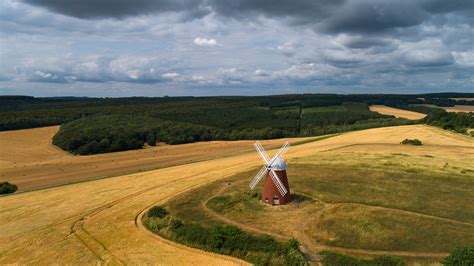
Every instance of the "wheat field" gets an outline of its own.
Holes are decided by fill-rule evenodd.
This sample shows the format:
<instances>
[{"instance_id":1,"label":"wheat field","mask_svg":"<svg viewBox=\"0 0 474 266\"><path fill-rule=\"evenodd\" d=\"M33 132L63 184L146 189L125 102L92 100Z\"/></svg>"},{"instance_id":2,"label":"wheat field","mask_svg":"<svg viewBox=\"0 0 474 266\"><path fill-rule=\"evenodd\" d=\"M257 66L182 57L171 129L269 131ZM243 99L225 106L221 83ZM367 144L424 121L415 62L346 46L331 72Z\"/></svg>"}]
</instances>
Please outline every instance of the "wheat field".
<instances>
[{"instance_id":1,"label":"wheat field","mask_svg":"<svg viewBox=\"0 0 474 266\"><path fill-rule=\"evenodd\" d=\"M21 130L0 132L0 169L0 180L5 180L14 183L19 187L19 191L26 191L85 181L172 166L245 153L253 152L252 141L219 141L201 142L178 145L163 145L144 149L85 156L75 156L65 152L52 144L52 137L59 131L59 126ZM275 147L284 140L266 140L262 143ZM308 140L312 138L293 138L292 142Z\"/></svg>"},{"instance_id":2,"label":"wheat field","mask_svg":"<svg viewBox=\"0 0 474 266\"><path fill-rule=\"evenodd\" d=\"M412 120L416 120L424 118L426 115L421 113L395 108L390 107L382 105L373 105L369 107L371 111L386 115L392 115L398 118L404 118Z\"/></svg>"},{"instance_id":3,"label":"wheat field","mask_svg":"<svg viewBox=\"0 0 474 266\"><path fill-rule=\"evenodd\" d=\"M233 174L252 169L260 164L260 160L255 152L246 152L228 156L120 176L0 197L0 263L59 264L172 264L176 265L191 264L219 265L226 264L246 264L236 259L213 254L179 245L150 234L140 224L140 215L152 205L172 200L175 196L213 181L223 179ZM418 138L424 142L423 148L444 152L444 156L462 164L474 165L474 139L423 125L389 127L352 132L318 141L295 146L290 151L286 157L292 159L314 156L321 152L337 149L365 149L370 153L376 147L378 152L392 152L391 147L406 138ZM243 144L252 150L251 141ZM459 149L463 151L462 155L457 154ZM74 156L61 155L78 159Z\"/></svg>"}]
</instances>

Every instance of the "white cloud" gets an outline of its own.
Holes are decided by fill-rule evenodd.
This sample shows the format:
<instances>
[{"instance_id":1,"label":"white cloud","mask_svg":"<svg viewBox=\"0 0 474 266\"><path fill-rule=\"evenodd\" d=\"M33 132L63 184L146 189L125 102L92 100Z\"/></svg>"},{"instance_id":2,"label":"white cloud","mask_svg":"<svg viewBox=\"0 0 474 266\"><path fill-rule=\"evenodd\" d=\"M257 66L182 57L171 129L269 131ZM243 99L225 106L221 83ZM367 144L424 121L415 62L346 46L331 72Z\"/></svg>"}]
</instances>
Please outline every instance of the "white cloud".
<instances>
[{"instance_id":1,"label":"white cloud","mask_svg":"<svg viewBox=\"0 0 474 266\"><path fill-rule=\"evenodd\" d=\"M216 46L220 47L221 45L214 39L210 39L198 37L196 37L193 42L195 45L205 47L209 47Z\"/></svg>"},{"instance_id":2,"label":"white cloud","mask_svg":"<svg viewBox=\"0 0 474 266\"><path fill-rule=\"evenodd\" d=\"M36 72L35 70L35 75L45 79L52 79L54 80L58 78L58 76L54 74L42 72L42 71L37 70Z\"/></svg>"},{"instance_id":3,"label":"white cloud","mask_svg":"<svg viewBox=\"0 0 474 266\"><path fill-rule=\"evenodd\" d=\"M141 73L137 70L132 70L127 72L129 77L130 78L134 80L137 80L139 78L140 74Z\"/></svg>"},{"instance_id":4,"label":"white cloud","mask_svg":"<svg viewBox=\"0 0 474 266\"><path fill-rule=\"evenodd\" d=\"M206 79L204 76L200 75L194 75L190 78L194 81L205 81Z\"/></svg>"},{"instance_id":5,"label":"white cloud","mask_svg":"<svg viewBox=\"0 0 474 266\"><path fill-rule=\"evenodd\" d=\"M269 76L269 73L266 71L259 69L257 69L254 73L255 76L264 77Z\"/></svg>"},{"instance_id":6,"label":"white cloud","mask_svg":"<svg viewBox=\"0 0 474 266\"><path fill-rule=\"evenodd\" d=\"M178 73L173 72L171 73L166 73L162 75L162 77L168 79L172 79L176 78L180 76Z\"/></svg>"},{"instance_id":7,"label":"white cloud","mask_svg":"<svg viewBox=\"0 0 474 266\"><path fill-rule=\"evenodd\" d=\"M295 55L297 46L295 43L291 42L286 42L282 44L277 46L276 49L279 52L285 55L290 57Z\"/></svg>"}]
</instances>

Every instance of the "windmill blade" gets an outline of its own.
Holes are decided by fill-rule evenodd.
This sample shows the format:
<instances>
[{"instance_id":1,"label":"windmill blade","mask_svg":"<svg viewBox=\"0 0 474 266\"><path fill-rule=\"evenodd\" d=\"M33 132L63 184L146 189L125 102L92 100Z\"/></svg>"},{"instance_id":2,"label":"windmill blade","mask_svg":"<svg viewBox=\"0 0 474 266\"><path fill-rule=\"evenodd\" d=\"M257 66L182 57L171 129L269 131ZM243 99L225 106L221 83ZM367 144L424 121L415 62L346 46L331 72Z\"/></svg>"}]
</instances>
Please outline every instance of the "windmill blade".
<instances>
[{"instance_id":1,"label":"windmill blade","mask_svg":"<svg viewBox=\"0 0 474 266\"><path fill-rule=\"evenodd\" d=\"M257 174L252 180L249 185L252 190L254 189L257 184L262 178L262 177L266 175L267 171L267 167L265 166L263 166Z\"/></svg>"},{"instance_id":2,"label":"windmill blade","mask_svg":"<svg viewBox=\"0 0 474 266\"><path fill-rule=\"evenodd\" d=\"M268 155L264 149L261 145L259 141L256 141L254 144L254 146L257 152L265 163L267 165L269 165L269 162L270 160Z\"/></svg>"},{"instance_id":3,"label":"windmill blade","mask_svg":"<svg viewBox=\"0 0 474 266\"><path fill-rule=\"evenodd\" d=\"M270 171L270 175L274 183L279 191L281 195L281 196L285 196L285 195L287 192L287 190L281 181L278 177L274 170L271 169Z\"/></svg>"},{"instance_id":4,"label":"windmill blade","mask_svg":"<svg viewBox=\"0 0 474 266\"><path fill-rule=\"evenodd\" d=\"M290 147L290 144L287 142L285 142L280 149L273 157L270 161L269 164L271 166L275 160L279 157L281 157L285 154L286 154Z\"/></svg>"}]
</instances>

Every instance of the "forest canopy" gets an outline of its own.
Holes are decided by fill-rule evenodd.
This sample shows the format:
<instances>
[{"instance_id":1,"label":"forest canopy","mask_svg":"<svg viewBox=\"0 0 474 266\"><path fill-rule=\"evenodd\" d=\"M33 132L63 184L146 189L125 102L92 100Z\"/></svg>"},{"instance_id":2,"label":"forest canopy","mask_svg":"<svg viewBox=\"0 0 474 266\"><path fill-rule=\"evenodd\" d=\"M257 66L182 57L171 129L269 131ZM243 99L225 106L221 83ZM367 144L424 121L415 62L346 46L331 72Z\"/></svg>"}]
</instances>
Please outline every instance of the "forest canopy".
<instances>
[{"instance_id":1,"label":"forest canopy","mask_svg":"<svg viewBox=\"0 0 474 266\"><path fill-rule=\"evenodd\" d=\"M288 137L320 135L368 128L418 123L422 122L463 133L473 125L473 114L460 114L448 113L440 109L417 105L423 103L450 105L459 103L449 98L474 97L468 94L446 94L444 99L432 94L420 95L347 95L325 94L299 94L290 95L247 97L160 97L150 98L142 97L120 98L77 98L73 97L53 98L37 98L25 96L0 96L0 131L55 125L61 125L59 132L54 136L53 143L65 150L83 155L143 148L145 144L153 146L159 143L176 144L214 140L265 139ZM373 104L380 104L430 114L423 121L413 121L389 116L370 111L368 107ZM474 101L463 101L462 104L470 103L474 105Z\"/></svg>"}]
</instances>

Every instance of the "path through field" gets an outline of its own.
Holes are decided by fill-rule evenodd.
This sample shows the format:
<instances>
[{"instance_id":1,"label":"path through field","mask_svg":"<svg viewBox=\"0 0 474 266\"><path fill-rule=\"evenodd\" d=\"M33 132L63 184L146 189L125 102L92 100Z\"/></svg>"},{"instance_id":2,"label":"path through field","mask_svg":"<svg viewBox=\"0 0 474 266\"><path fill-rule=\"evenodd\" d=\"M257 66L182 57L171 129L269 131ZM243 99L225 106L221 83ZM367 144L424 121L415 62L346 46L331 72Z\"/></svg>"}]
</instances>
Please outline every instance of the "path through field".
<instances>
[{"instance_id":1,"label":"path through field","mask_svg":"<svg viewBox=\"0 0 474 266\"><path fill-rule=\"evenodd\" d=\"M176 195L212 181L222 179L230 175L256 167L260 162L257 154L252 152L187 164L70 185L0 197L0 264L12 263L47 264L55 263L90 264L102 263L145 264L203 264L207 265L240 264L244 262L231 258L217 255L181 246L151 235L137 226L136 219L149 206L172 199ZM426 147L435 147L442 150L444 146L464 148L469 154L474 154L474 139L427 126L417 125L372 129L348 133L334 137L293 147L288 154L288 158L304 157L316 154L321 151L356 145L393 145L408 137L421 139Z\"/></svg>"}]
</instances>

